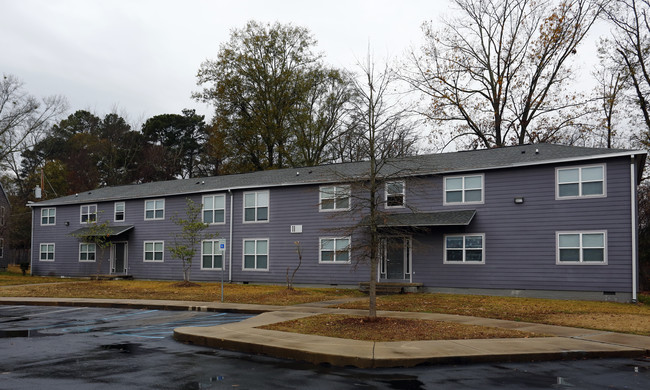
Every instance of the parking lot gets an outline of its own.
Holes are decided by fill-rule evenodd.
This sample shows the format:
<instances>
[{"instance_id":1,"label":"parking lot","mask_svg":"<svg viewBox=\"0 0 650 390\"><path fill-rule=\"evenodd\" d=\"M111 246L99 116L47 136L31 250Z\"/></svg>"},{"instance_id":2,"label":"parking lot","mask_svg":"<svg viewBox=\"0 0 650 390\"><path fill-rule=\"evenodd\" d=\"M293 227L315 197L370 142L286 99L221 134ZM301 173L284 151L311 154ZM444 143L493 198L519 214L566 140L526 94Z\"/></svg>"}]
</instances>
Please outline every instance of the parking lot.
<instances>
[{"instance_id":1,"label":"parking lot","mask_svg":"<svg viewBox=\"0 0 650 390\"><path fill-rule=\"evenodd\" d=\"M427 366L404 369L383 369L367 370L312 365L304 363L182 344L172 339L172 329L181 326L209 326L245 319L250 315L203 312L62 307L0 306L0 389L233 389L304 389L519 389L526 388L549 389L644 389L650 381L650 359L614 359L575 361L495 364Z\"/></svg>"}]
</instances>

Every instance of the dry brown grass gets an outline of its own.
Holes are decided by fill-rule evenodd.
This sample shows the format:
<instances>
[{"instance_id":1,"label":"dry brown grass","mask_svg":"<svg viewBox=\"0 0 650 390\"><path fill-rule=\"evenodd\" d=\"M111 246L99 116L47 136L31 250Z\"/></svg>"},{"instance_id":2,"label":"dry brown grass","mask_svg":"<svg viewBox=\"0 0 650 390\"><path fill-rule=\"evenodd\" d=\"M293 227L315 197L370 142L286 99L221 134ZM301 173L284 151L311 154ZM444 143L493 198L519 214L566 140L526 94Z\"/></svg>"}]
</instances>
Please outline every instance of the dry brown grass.
<instances>
[{"instance_id":1,"label":"dry brown grass","mask_svg":"<svg viewBox=\"0 0 650 390\"><path fill-rule=\"evenodd\" d=\"M52 277L30 276L28 272L26 276L22 276L22 272L18 265L9 265L6 271L0 273L0 286L18 285L27 284L54 283L64 282L74 280L72 279L65 279L57 277Z\"/></svg>"},{"instance_id":2,"label":"dry brown grass","mask_svg":"<svg viewBox=\"0 0 650 390\"><path fill-rule=\"evenodd\" d=\"M221 285L217 283L198 283L191 287L179 287L178 282L168 281L115 280L113 281L95 281L71 282L53 285L42 285L34 286L22 285L0 289L0 296L13 297L107 298L120 299L141 299L203 301L221 301ZM298 289L290 290L283 286L224 284L224 302L233 303L245 303L279 305L290 305L338 299L345 297L363 296L358 291L347 289L324 288L320 289Z\"/></svg>"},{"instance_id":3,"label":"dry brown grass","mask_svg":"<svg viewBox=\"0 0 650 390\"><path fill-rule=\"evenodd\" d=\"M543 299L445 294L404 294L378 297L378 309L382 310L454 314L490 318L579 327L592 329L650 335L650 306L641 304L583 301L570 301ZM358 309L367 308L368 303L363 301L339 306L343 308L351 308Z\"/></svg>"},{"instance_id":4,"label":"dry brown grass","mask_svg":"<svg viewBox=\"0 0 650 390\"><path fill-rule=\"evenodd\" d=\"M264 329L358 340L383 342L398 341L443 340L476 339L544 337L544 335L514 330L453 323L449 322L381 317L371 321L366 317L330 314L324 314L260 327Z\"/></svg>"}]
</instances>

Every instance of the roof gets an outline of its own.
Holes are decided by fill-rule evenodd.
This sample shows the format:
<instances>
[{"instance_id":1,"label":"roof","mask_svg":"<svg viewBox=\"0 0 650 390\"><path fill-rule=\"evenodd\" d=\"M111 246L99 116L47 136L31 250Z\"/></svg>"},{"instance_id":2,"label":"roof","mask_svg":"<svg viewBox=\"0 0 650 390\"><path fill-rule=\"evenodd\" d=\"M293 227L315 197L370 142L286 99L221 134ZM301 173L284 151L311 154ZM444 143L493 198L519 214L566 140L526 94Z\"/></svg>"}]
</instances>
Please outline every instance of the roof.
<instances>
[{"instance_id":1,"label":"roof","mask_svg":"<svg viewBox=\"0 0 650 390\"><path fill-rule=\"evenodd\" d=\"M107 226L108 234L110 236L117 236L130 230L134 228L134 225L127 225L123 226ZM86 227L79 229L72 232L68 235L75 236L88 236L92 231L90 227ZM92 234L92 236L97 236L101 234Z\"/></svg>"},{"instance_id":2,"label":"roof","mask_svg":"<svg viewBox=\"0 0 650 390\"><path fill-rule=\"evenodd\" d=\"M290 168L239 174L157 182L102 188L86 192L30 204L30 206L46 206L89 203L127 199L149 198L219 191L344 182L366 177L369 170L369 162L360 162L332 164L312 167ZM548 144L528 145L469 151L413 156L386 160L379 174L385 177L400 177L457 173L470 171L499 169L565 162L639 155L645 157L646 152L637 150L590 148Z\"/></svg>"},{"instance_id":3,"label":"roof","mask_svg":"<svg viewBox=\"0 0 650 390\"><path fill-rule=\"evenodd\" d=\"M378 223L377 227L410 227L417 226L422 227L445 226L467 226L472 220L476 213L476 210L460 210L458 211L448 211L421 213L403 213L387 214L381 217L383 220Z\"/></svg>"}]
</instances>

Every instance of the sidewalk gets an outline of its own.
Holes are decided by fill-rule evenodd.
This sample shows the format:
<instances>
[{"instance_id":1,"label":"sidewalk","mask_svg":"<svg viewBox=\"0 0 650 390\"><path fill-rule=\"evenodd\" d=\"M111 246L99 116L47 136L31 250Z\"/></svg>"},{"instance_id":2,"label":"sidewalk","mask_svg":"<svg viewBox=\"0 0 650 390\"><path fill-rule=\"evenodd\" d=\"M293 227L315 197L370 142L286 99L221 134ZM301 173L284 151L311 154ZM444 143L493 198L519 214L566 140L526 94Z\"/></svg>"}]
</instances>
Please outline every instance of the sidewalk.
<instances>
[{"instance_id":1,"label":"sidewalk","mask_svg":"<svg viewBox=\"0 0 650 390\"><path fill-rule=\"evenodd\" d=\"M567 327L443 314L392 312L377 312L382 316L445 321L475 325L497 327L553 335L549 337L518 339L459 340L394 342L371 342L291 333L259 329L258 326L324 313L367 315L367 310L330 309L326 306L341 302L337 301L289 306L257 305L203 302L150 300L119 300L75 298L71 299L51 298L16 298L0 297L0 304L50 305L57 306L80 306L233 312L260 314L242 322L210 327L184 327L175 329L174 338L179 341L243 352L305 361L315 364L330 364L336 366L353 366L362 368L381 367L404 367L427 363L449 364L506 361L554 360L611 357L639 357L650 354L650 337Z\"/></svg>"}]
</instances>

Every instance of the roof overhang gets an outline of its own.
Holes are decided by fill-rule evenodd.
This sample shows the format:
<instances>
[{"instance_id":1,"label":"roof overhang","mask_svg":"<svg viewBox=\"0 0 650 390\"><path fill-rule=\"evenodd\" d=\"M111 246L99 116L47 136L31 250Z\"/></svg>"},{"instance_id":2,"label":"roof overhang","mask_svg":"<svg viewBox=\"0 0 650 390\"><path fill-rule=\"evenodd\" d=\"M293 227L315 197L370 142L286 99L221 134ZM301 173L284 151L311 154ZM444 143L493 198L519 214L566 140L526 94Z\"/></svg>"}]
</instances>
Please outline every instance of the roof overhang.
<instances>
[{"instance_id":1,"label":"roof overhang","mask_svg":"<svg viewBox=\"0 0 650 390\"><path fill-rule=\"evenodd\" d=\"M476 213L476 210L458 210L453 211L406 213L389 214L380 216L380 220L377 225L380 228L415 227L457 226L465 226L469 225Z\"/></svg>"},{"instance_id":2,"label":"roof overhang","mask_svg":"<svg viewBox=\"0 0 650 390\"><path fill-rule=\"evenodd\" d=\"M107 228L109 237L117 236L133 229L135 227L132 225L127 225L123 226L108 226ZM83 228L79 229L72 232L68 235L77 236L89 236L93 235L92 228L88 227ZM100 235L95 233L94 235Z\"/></svg>"}]
</instances>

